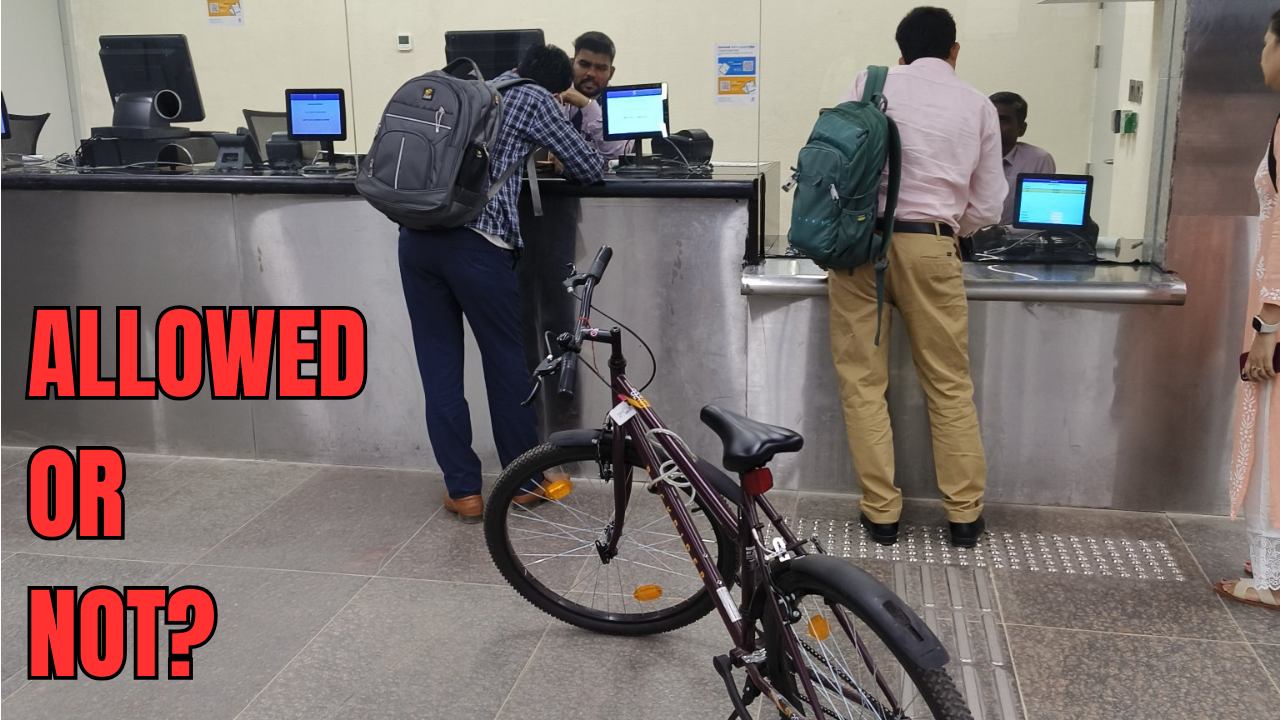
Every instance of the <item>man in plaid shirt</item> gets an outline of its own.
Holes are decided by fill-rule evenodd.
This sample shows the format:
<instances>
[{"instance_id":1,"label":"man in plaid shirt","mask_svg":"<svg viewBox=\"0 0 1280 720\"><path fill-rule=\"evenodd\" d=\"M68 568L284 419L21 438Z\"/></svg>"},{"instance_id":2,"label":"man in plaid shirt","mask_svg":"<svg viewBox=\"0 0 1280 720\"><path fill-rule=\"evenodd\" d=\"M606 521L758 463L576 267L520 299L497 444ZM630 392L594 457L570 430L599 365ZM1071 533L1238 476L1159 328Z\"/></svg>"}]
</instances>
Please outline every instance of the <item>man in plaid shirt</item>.
<instances>
[{"instance_id":1,"label":"man in plaid shirt","mask_svg":"<svg viewBox=\"0 0 1280 720\"><path fill-rule=\"evenodd\" d=\"M493 434L503 467L537 444L537 422L533 408L520 407L531 388L522 345L515 260L522 245L517 206L524 174L518 168L480 216L466 227L420 231L402 228L399 240L400 269L426 403L426 420L432 448L445 477L444 507L466 523L482 520L481 463L471 446L471 420L463 389L463 316L471 326L482 356ZM571 87L573 74L568 54L552 45L531 48L514 73L533 82L503 90L503 123L491 155L490 180L495 180L511 163L521 163L536 146L546 147L560 159L566 178L585 184L602 180L606 161L571 127L554 95Z\"/></svg>"}]
</instances>

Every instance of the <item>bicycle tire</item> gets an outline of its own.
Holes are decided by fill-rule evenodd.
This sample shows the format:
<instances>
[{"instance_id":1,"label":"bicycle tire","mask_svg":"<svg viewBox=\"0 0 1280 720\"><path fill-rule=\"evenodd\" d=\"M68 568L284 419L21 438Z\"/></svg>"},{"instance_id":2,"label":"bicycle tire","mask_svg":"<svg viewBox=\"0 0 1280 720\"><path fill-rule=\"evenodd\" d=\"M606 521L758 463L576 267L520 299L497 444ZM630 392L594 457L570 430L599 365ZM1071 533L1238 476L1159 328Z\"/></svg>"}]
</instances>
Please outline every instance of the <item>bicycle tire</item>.
<instances>
[{"instance_id":1,"label":"bicycle tire","mask_svg":"<svg viewBox=\"0 0 1280 720\"><path fill-rule=\"evenodd\" d=\"M852 617L863 621L860 626L876 637L896 663L907 675L934 720L973 720L971 712L959 690L945 667L926 669L900 659L903 655L888 638L876 634L857 610L858 606L845 598L839 590L830 587L810 575L797 573L784 573L774 581L776 589L782 593L793 595L799 605L806 598L818 596L825 602L836 602ZM808 713L810 708L797 684L792 663L785 650L778 627L773 627L772 614L765 612L763 622L768 674L776 689L790 701ZM879 700L868 696L866 704L874 706L875 714L887 718L916 718L925 716L890 714ZM827 717L834 719L848 717L822 704ZM797 644L804 640L797 631ZM802 643L800 652L807 652ZM797 627L803 623L796 623L790 627ZM860 714L852 717L866 717Z\"/></svg>"},{"instance_id":2,"label":"bicycle tire","mask_svg":"<svg viewBox=\"0 0 1280 720\"><path fill-rule=\"evenodd\" d=\"M508 522L514 513L525 512L514 507L512 501L528 478L541 476L544 471L573 463L597 463L599 449L594 446L561 447L547 443L528 451L505 469L492 490L485 511L484 525L487 547L498 570L516 592L537 608L566 623L599 633L626 636L652 635L678 629L699 620L713 610L714 605L705 588L698 579L697 591L673 606L647 613L615 613L589 608L568 598L530 575L512 545ZM731 586L736 572L737 556L736 544L719 525L712 521L701 498L695 498L696 502L711 526L716 548L708 548L716 557L716 565L726 584ZM628 518L632 517L637 504L648 499L643 491L643 480L636 480L628 508ZM627 466L647 478L643 468L629 458ZM678 539L664 511L662 524ZM633 524L630 518L624 526L624 540ZM615 470L615 477L625 477L625 473ZM661 508L661 502L655 497L651 501ZM690 558L689 568L696 573Z\"/></svg>"}]
</instances>

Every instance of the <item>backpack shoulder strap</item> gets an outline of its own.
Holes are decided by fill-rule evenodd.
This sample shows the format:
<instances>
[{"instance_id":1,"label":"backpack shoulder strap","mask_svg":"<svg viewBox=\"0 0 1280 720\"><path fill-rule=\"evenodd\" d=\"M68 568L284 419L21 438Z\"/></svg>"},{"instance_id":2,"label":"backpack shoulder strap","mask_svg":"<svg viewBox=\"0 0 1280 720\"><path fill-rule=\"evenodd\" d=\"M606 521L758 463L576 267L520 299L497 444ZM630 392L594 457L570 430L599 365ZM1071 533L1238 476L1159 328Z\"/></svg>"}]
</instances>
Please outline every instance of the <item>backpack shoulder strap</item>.
<instances>
[{"instance_id":1,"label":"backpack shoulder strap","mask_svg":"<svg viewBox=\"0 0 1280 720\"><path fill-rule=\"evenodd\" d=\"M878 105L880 100L884 98L883 93L888 73L888 68L884 66L870 66L867 71L867 75L862 96L862 101L873 103Z\"/></svg>"},{"instance_id":2,"label":"backpack shoulder strap","mask_svg":"<svg viewBox=\"0 0 1280 720\"><path fill-rule=\"evenodd\" d=\"M894 222L901 178L901 142L898 128L893 119L886 116L888 131L888 154L889 174L884 217L883 238L879 255L874 261L876 281L877 309L877 326L875 342L879 346L885 281L884 279L888 264L888 253L892 238Z\"/></svg>"},{"instance_id":3,"label":"backpack shoulder strap","mask_svg":"<svg viewBox=\"0 0 1280 720\"><path fill-rule=\"evenodd\" d=\"M530 79L517 76L501 80L488 81L487 84L496 92L500 92L514 86L534 83Z\"/></svg>"}]
</instances>

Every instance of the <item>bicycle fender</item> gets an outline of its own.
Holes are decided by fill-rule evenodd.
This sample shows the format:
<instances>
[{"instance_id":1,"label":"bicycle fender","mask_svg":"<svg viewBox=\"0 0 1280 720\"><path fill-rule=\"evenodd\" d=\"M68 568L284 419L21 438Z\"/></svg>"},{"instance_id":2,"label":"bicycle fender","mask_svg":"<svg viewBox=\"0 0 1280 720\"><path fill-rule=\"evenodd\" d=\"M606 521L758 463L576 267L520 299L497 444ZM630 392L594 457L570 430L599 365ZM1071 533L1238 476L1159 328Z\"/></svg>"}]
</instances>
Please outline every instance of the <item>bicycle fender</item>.
<instances>
[{"instance_id":1,"label":"bicycle fender","mask_svg":"<svg viewBox=\"0 0 1280 720\"><path fill-rule=\"evenodd\" d=\"M797 573L804 575L814 584L840 598L859 618L890 643L899 661L912 663L924 669L938 669L946 665L950 659L946 649L930 629L905 602L874 577L849 561L827 555L806 555L776 564L774 571L775 579L783 589L787 586L784 579L787 575Z\"/></svg>"},{"instance_id":2,"label":"bicycle fender","mask_svg":"<svg viewBox=\"0 0 1280 720\"><path fill-rule=\"evenodd\" d=\"M556 432L550 435L548 442L558 447L590 447L603 444L607 449L612 442L612 433L601 429L582 428ZM727 500L735 505L741 505L742 497L741 487L725 473L704 458L698 457L695 462L699 470L707 481ZM632 444L628 441L627 457L638 466L642 466L642 460Z\"/></svg>"}]
</instances>

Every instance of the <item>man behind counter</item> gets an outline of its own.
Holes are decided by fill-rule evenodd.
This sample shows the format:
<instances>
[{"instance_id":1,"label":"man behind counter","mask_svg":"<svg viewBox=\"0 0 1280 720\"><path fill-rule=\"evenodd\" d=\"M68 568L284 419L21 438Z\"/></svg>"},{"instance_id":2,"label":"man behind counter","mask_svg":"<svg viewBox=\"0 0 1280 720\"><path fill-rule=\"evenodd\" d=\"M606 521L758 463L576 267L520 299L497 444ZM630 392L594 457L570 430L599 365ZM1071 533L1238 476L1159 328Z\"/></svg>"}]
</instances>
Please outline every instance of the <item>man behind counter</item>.
<instances>
[{"instance_id":1,"label":"man behind counter","mask_svg":"<svg viewBox=\"0 0 1280 720\"><path fill-rule=\"evenodd\" d=\"M999 118L1002 146L1004 172L1009 185L1009 192L1006 197L1000 224L1006 226L1013 225L1018 175L1022 173L1032 173L1051 174L1056 172L1056 166L1052 155L1044 149L1018 140L1027 132L1027 102L1019 95L1012 92L999 92L990 96Z\"/></svg>"},{"instance_id":2,"label":"man behind counter","mask_svg":"<svg viewBox=\"0 0 1280 720\"><path fill-rule=\"evenodd\" d=\"M559 95L562 108L575 129L580 132L589 145L596 149L606 160L612 160L631 152L632 141L604 141L602 110L598 99L612 78L616 70L613 64L616 52L613 41L604 33L592 31L583 34L575 40L573 66L574 78L572 87Z\"/></svg>"}]
</instances>

